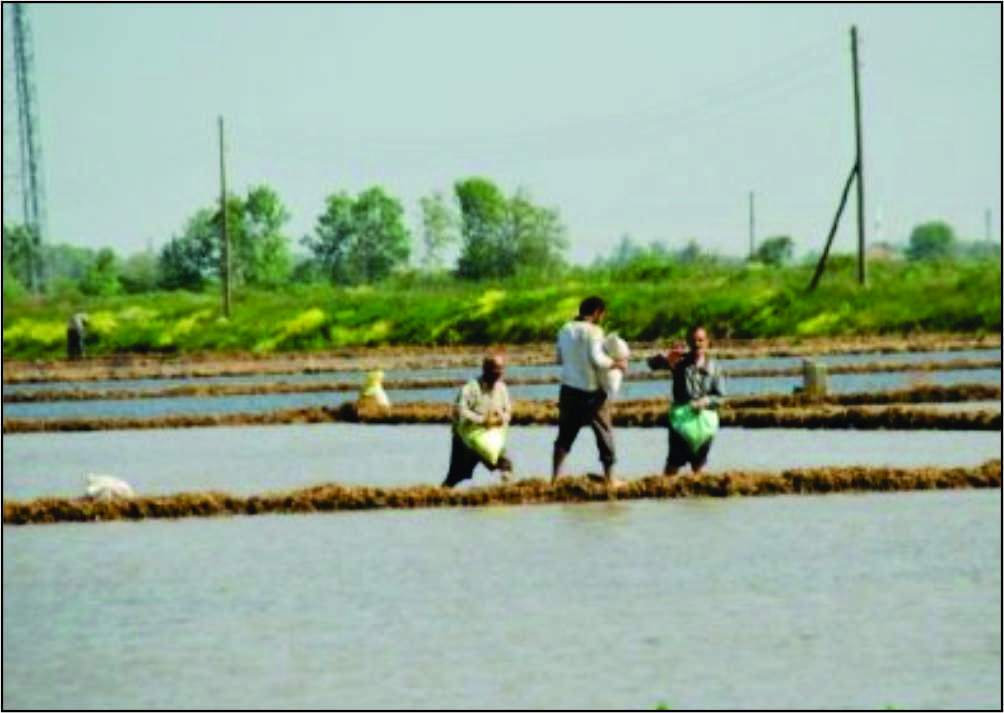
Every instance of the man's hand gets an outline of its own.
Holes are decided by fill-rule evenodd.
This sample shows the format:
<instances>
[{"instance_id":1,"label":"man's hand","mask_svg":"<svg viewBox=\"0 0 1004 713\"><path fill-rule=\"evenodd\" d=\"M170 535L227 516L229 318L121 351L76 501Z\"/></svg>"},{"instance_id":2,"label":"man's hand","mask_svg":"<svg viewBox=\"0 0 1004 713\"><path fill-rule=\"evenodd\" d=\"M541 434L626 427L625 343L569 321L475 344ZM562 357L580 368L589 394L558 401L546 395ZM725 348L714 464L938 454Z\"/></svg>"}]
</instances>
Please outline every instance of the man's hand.
<instances>
[{"instance_id":1,"label":"man's hand","mask_svg":"<svg viewBox=\"0 0 1004 713\"><path fill-rule=\"evenodd\" d=\"M672 346L667 355L668 360L671 368L674 368L678 362L687 352L687 347L684 342L677 340Z\"/></svg>"},{"instance_id":2,"label":"man's hand","mask_svg":"<svg viewBox=\"0 0 1004 713\"><path fill-rule=\"evenodd\" d=\"M613 361L612 368L620 369L626 373L628 368L628 359L617 359Z\"/></svg>"},{"instance_id":3,"label":"man's hand","mask_svg":"<svg viewBox=\"0 0 1004 713\"><path fill-rule=\"evenodd\" d=\"M709 397L702 397L691 402L692 407L698 410L705 409L709 407L711 402Z\"/></svg>"}]
</instances>

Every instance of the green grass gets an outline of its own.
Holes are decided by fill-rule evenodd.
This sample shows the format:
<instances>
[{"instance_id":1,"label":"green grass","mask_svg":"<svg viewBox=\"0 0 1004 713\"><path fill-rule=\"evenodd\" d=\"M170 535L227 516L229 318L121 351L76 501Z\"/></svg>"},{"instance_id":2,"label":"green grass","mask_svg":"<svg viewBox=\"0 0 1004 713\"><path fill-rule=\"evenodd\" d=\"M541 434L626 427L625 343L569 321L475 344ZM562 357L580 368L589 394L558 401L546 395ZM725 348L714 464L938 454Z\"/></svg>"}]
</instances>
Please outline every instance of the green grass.
<instances>
[{"instance_id":1,"label":"green grass","mask_svg":"<svg viewBox=\"0 0 1004 713\"><path fill-rule=\"evenodd\" d=\"M607 328L632 341L680 337L688 325L700 320L719 338L842 336L921 332L994 333L1001 332L1001 265L997 259L933 264L872 263L867 288L858 286L853 261L838 261L828 269L816 291L807 293L812 267L778 269L697 265L686 270L676 262L619 271L578 269L552 282L527 278L485 283L409 278L373 286L294 285L275 291L237 290L232 299L231 319L223 319L219 292L164 292L104 298L5 298L3 306L3 358L30 359L57 358L65 354L65 322L74 311L84 311L91 317L88 354L236 351L270 352L328 350L347 346L521 343L551 341L560 325L575 314L579 300L592 293L603 295L610 306Z\"/></svg>"}]
</instances>

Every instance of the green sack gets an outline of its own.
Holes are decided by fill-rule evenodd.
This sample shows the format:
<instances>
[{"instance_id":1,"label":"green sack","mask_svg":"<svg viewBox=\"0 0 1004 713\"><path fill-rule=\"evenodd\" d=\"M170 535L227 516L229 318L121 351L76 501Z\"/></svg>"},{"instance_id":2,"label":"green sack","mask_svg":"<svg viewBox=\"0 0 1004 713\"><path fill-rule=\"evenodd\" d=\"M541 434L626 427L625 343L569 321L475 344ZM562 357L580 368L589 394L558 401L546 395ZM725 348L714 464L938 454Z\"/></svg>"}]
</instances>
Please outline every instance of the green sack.
<instances>
[{"instance_id":1,"label":"green sack","mask_svg":"<svg viewBox=\"0 0 1004 713\"><path fill-rule=\"evenodd\" d=\"M504 447L506 435L506 426L488 428L474 424L466 424L458 428L458 433L465 444L479 455L492 466L496 465Z\"/></svg>"},{"instance_id":2,"label":"green sack","mask_svg":"<svg viewBox=\"0 0 1004 713\"><path fill-rule=\"evenodd\" d=\"M715 436L719 427L719 417L716 411L712 409L694 409L689 403L676 406L672 406L669 411L669 423L672 428L683 437L694 452Z\"/></svg>"}]
</instances>

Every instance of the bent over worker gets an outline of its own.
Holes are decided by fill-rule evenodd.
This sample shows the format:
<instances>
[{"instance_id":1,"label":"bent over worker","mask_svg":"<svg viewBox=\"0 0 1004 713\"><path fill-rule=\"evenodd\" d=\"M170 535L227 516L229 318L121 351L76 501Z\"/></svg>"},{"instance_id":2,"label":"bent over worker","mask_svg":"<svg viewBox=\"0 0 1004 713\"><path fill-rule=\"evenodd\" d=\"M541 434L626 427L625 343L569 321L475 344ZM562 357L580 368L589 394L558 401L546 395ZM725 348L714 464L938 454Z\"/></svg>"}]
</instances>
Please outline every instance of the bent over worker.
<instances>
[{"instance_id":1,"label":"bent over worker","mask_svg":"<svg viewBox=\"0 0 1004 713\"><path fill-rule=\"evenodd\" d=\"M513 466L505 454L504 446L507 427L512 415L511 404L506 386L502 378L505 366L504 355L498 353L484 358L481 376L467 382L459 391L454 407L450 464L448 473L441 486L452 487L464 480L472 478L475 467L480 463L491 471L500 471L502 481L507 482Z\"/></svg>"}]
</instances>

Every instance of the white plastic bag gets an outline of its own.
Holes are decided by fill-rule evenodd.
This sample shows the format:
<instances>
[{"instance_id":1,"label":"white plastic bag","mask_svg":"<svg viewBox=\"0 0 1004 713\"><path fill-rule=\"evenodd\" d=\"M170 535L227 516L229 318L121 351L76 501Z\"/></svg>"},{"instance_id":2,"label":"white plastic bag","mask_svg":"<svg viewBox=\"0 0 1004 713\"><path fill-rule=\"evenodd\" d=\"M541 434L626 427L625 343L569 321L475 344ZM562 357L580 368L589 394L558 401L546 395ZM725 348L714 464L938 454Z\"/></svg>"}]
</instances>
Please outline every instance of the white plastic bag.
<instances>
[{"instance_id":1,"label":"white plastic bag","mask_svg":"<svg viewBox=\"0 0 1004 713\"><path fill-rule=\"evenodd\" d=\"M390 409L390 404L389 400L382 386L383 373L380 369L368 372L365 383L357 401L361 405L375 406L383 409Z\"/></svg>"},{"instance_id":2,"label":"white plastic bag","mask_svg":"<svg viewBox=\"0 0 1004 713\"><path fill-rule=\"evenodd\" d=\"M128 498L134 496L134 492L130 485L121 479L106 475L89 474L87 477L88 483L86 490L87 497L94 499L99 499L108 500L114 497L124 497Z\"/></svg>"},{"instance_id":3,"label":"white plastic bag","mask_svg":"<svg viewBox=\"0 0 1004 713\"><path fill-rule=\"evenodd\" d=\"M617 368L599 370L598 376L601 386L610 398L618 393L624 377L622 370ZM630 350L626 342L615 333L611 333L604 340L603 344L604 352L614 360L628 359L630 355Z\"/></svg>"},{"instance_id":4,"label":"white plastic bag","mask_svg":"<svg viewBox=\"0 0 1004 713\"><path fill-rule=\"evenodd\" d=\"M467 424L458 429L459 436L470 448L481 456L487 462L493 466L496 465L504 447L506 436L506 426L486 427L475 424Z\"/></svg>"}]
</instances>

